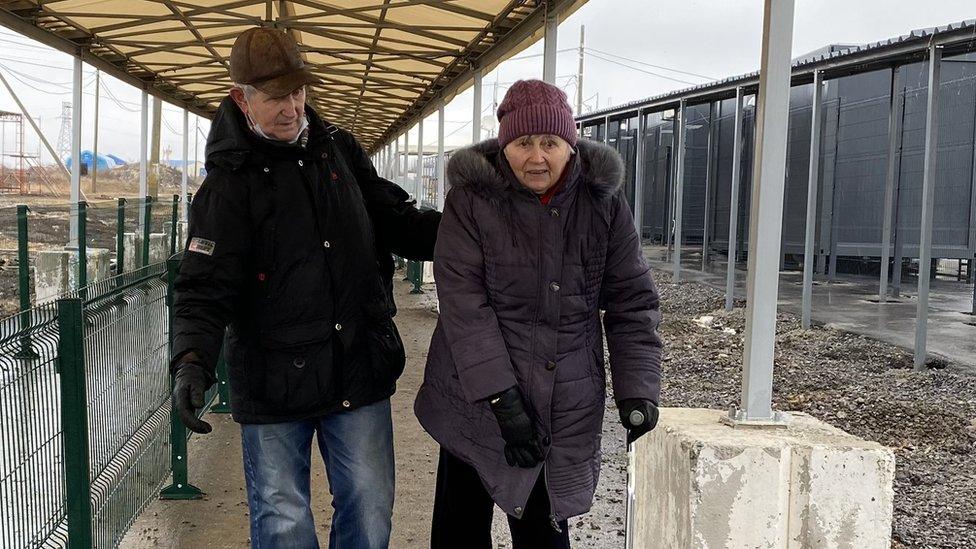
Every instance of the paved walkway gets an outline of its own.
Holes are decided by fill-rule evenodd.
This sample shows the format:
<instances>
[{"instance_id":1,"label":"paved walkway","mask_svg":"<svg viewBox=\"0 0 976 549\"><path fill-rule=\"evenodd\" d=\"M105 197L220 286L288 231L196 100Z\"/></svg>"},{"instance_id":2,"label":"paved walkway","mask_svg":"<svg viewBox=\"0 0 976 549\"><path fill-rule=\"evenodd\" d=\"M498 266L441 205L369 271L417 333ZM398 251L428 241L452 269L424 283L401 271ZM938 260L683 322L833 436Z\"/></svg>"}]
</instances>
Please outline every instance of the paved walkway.
<instances>
[{"instance_id":1,"label":"paved walkway","mask_svg":"<svg viewBox=\"0 0 976 549\"><path fill-rule=\"evenodd\" d=\"M904 277L902 284L902 293L899 299L891 299L885 304L870 301L878 298L878 281L876 277L838 275L834 283L815 279L813 291L812 316L814 322L861 334L908 349L914 350L917 298L915 277ZM941 279L932 283L928 329L928 355L949 360L976 373L976 317L972 316L973 285ZM701 253L682 261L684 281L698 281L724 290L726 282L726 268L724 257L719 257L705 271L701 270ZM802 295L802 271L781 272L779 288L779 308L800 315ZM664 262L664 248L656 246L646 246L645 255L653 268L672 273L674 264ZM735 297L743 300L746 295L746 271L737 271Z\"/></svg>"}]
</instances>

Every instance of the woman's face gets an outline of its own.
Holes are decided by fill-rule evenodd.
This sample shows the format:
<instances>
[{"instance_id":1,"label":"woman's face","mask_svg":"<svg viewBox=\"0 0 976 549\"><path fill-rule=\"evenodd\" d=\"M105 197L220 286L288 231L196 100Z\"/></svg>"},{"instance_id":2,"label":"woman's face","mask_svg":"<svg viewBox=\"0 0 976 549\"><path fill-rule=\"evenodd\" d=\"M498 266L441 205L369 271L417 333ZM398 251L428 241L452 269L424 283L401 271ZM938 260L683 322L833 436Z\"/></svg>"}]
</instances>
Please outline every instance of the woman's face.
<instances>
[{"instance_id":1,"label":"woman's face","mask_svg":"<svg viewBox=\"0 0 976 549\"><path fill-rule=\"evenodd\" d=\"M558 136L552 135L526 135L509 142L504 149L505 156L512 170L521 184L537 194L543 194L558 182L572 154L572 148L565 140Z\"/></svg>"}]
</instances>

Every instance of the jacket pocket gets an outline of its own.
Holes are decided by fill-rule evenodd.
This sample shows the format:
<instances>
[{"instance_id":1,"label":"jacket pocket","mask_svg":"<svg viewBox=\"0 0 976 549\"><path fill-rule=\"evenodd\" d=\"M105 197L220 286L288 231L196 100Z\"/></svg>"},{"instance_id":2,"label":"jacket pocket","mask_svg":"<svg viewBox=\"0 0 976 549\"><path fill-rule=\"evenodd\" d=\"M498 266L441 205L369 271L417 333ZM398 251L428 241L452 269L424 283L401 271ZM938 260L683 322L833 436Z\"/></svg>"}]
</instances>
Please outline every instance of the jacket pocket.
<instances>
[{"instance_id":1,"label":"jacket pocket","mask_svg":"<svg viewBox=\"0 0 976 549\"><path fill-rule=\"evenodd\" d=\"M333 359L333 342L330 336L330 325L326 320L321 320L266 330L259 334L260 351L247 376L252 395L286 414L304 411L320 406L335 399L336 388Z\"/></svg>"},{"instance_id":2,"label":"jacket pocket","mask_svg":"<svg viewBox=\"0 0 976 549\"><path fill-rule=\"evenodd\" d=\"M405 352L403 344L395 324L392 319L377 320L362 326L359 338L358 355L364 358L359 363L362 368L357 374L376 384L377 388L387 385L392 385L402 373L405 365Z\"/></svg>"}]
</instances>

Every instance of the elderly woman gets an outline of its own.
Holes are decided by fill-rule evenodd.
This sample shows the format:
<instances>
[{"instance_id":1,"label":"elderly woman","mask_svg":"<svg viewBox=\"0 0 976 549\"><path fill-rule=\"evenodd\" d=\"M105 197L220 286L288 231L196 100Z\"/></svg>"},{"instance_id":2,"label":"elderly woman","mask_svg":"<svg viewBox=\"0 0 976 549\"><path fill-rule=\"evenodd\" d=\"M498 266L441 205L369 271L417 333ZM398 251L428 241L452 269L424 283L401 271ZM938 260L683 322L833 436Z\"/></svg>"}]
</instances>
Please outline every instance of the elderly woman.
<instances>
[{"instance_id":1,"label":"elderly woman","mask_svg":"<svg viewBox=\"0 0 976 549\"><path fill-rule=\"evenodd\" d=\"M499 137L457 152L447 167L451 186L437 240L434 265L441 315L432 339L424 380L414 407L419 420L440 446L431 548L490 548L493 501L507 513L515 548L569 548L567 518L589 511L600 469L600 442L606 395L603 329L608 343L614 396L630 442L653 428L657 422L662 345L656 329L660 320L658 294L641 251L631 212L621 189L623 166L617 153L603 144L577 139L575 124L564 92L535 79L514 84L498 109Z\"/></svg>"}]
</instances>

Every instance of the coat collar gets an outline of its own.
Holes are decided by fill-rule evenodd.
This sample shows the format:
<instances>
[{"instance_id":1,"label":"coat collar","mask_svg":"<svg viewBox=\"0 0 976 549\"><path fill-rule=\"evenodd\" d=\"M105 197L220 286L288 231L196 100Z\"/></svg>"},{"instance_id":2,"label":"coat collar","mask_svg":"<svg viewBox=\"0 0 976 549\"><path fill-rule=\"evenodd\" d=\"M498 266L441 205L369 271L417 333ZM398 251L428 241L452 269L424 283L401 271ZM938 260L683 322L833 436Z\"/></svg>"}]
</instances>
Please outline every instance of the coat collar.
<instances>
[{"instance_id":1,"label":"coat collar","mask_svg":"<svg viewBox=\"0 0 976 549\"><path fill-rule=\"evenodd\" d=\"M452 187L468 187L478 194L493 202L501 200L509 190L517 190L523 187L518 183L501 154L497 139L490 139L475 145L459 150L452 155L447 167L447 179ZM577 144L577 159L570 162L578 162L579 175L577 180L596 198L604 198L616 194L622 184L624 169L622 160L616 151L604 144L582 138Z\"/></svg>"}]
</instances>

